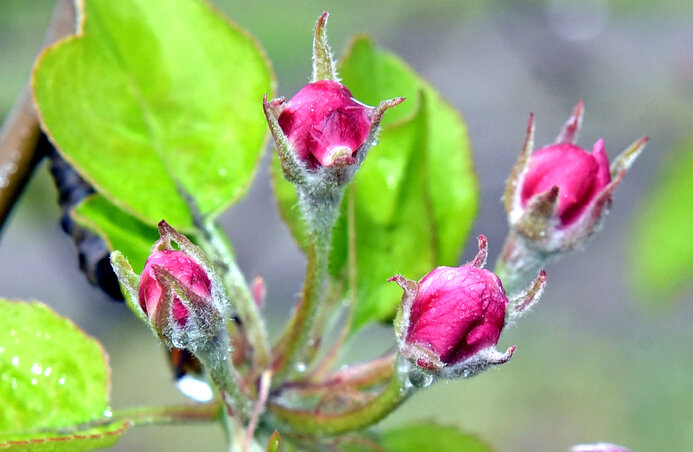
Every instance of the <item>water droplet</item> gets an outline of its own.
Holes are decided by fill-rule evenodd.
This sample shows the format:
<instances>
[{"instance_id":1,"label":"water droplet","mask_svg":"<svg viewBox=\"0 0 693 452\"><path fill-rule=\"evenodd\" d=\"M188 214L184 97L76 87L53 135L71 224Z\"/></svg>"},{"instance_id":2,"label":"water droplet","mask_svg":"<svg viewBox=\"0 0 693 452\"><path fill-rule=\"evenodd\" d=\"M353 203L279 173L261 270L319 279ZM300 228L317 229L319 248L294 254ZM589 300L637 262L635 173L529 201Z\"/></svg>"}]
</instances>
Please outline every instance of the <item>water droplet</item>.
<instances>
[{"instance_id":1,"label":"water droplet","mask_svg":"<svg viewBox=\"0 0 693 452\"><path fill-rule=\"evenodd\" d=\"M11 383L11 387L14 391L15 390L19 387L18 386L16 378L12 378Z\"/></svg>"},{"instance_id":2,"label":"water droplet","mask_svg":"<svg viewBox=\"0 0 693 452\"><path fill-rule=\"evenodd\" d=\"M31 380L31 385L35 386L36 385L38 384L38 380L34 378L34 379Z\"/></svg>"},{"instance_id":3,"label":"water droplet","mask_svg":"<svg viewBox=\"0 0 693 452\"><path fill-rule=\"evenodd\" d=\"M213 391L209 384L201 380L190 375L185 375L177 381L177 387L184 395L198 402L207 402L213 399L214 395Z\"/></svg>"},{"instance_id":4,"label":"water droplet","mask_svg":"<svg viewBox=\"0 0 693 452\"><path fill-rule=\"evenodd\" d=\"M376 138L371 141L371 146L377 146L379 144L379 140L380 139Z\"/></svg>"},{"instance_id":5,"label":"water droplet","mask_svg":"<svg viewBox=\"0 0 693 452\"><path fill-rule=\"evenodd\" d=\"M34 363L31 368L31 372L35 374L36 375L40 375L43 371L43 370L39 364L35 363Z\"/></svg>"},{"instance_id":6,"label":"water droplet","mask_svg":"<svg viewBox=\"0 0 693 452\"><path fill-rule=\"evenodd\" d=\"M19 365L19 358L18 356L14 356L11 361L12 363L12 365L17 366Z\"/></svg>"},{"instance_id":7,"label":"water droplet","mask_svg":"<svg viewBox=\"0 0 693 452\"><path fill-rule=\"evenodd\" d=\"M296 364L295 368L297 372L301 373L306 371L306 364L302 362L300 362Z\"/></svg>"},{"instance_id":8,"label":"water droplet","mask_svg":"<svg viewBox=\"0 0 693 452\"><path fill-rule=\"evenodd\" d=\"M65 381L65 377L60 377L60 380L59 378L58 382L60 385L64 385L66 380Z\"/></svg>"},{"instance_id":9,"label":"water droplet","mask_svg":"<svg viewBox=\"0 0 693 452\"><path fill-rule=\"evenodd\" d=\"M108 418L112 417L112 412L110 410L106 409L105 411L104 409L103 416Z\"/></svg>"},{"instance_id":10,"label":"water droplet","mask_svg":"<svg viewBox=\"0 0 693 452\"><path fill-rule=\"evenodd\" d=\"M418 388L423 388L427 387L431 385L433 381L433 377L431 374L422 371L418 369L413 369L409 374L409 379L413 386L420 387Z\"/></svg>"},{"instance_id":11,"label":"water droplet","mask_svg":"<svg viewBox=\"0 0 693 452\"><path fill-rule=\"evenodd\" d=\"M469 369L465 369L462 374L463 378L468 378L470 376L471 372Z\"/></svg>"},{"instance_id":12,"label":"water droplet","mask_svg":"<svg viewBox=\"0 0 693 452\"><path fill-rule=\"evenodd\" d=\"M52 371L52 368L50 367L48 367L44 370L43 375L47 377L51 375Z\"/></svg>"}]
</instances>

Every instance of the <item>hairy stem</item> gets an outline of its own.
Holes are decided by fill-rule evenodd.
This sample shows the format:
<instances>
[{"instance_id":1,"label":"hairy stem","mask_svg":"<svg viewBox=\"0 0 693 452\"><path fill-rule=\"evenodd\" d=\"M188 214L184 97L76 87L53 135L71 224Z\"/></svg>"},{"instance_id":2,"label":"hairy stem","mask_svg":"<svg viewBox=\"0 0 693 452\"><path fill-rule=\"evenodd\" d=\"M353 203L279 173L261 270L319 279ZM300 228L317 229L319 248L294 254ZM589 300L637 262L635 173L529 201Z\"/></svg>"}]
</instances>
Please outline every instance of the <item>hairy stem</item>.
<instances>
[{"instance_id":1,"label":"hairy stem","mask_svg":"<svg viewBox=\"0 0 693 452\"><path fill-rule=\"evenodd\" d=\"M337 371L318 380L314 379L285 384L281 389L289 389L304 394L309 394L327 391L336 388L349 386L357 390L367 389L381 384L391 378L393 373L397 354L396 352L389 352L382 356L370 361L352 365L344 369Z\"/></svg>"},{"instance_id":2,"label":"hairy stem","mask_svg":"<svg viewBox=\"0 0 693 452\"><path fill-rule=\"evenodd\" d=\"M321 239L314 235L309 238L308 253L308 260L304 285L301 299L290 324L290 329L284 339L284 346L281 352L277 357L273 365L273 369L278 376L278 381L281 381L281 377L291 372L294 368L304 357L304 350L311 337L311 332L318 302L322 294L327 271L329 248L320 243Z\"/></svg>"},{"instance_id":3,"label":"hairy stem","mask_svg":"<svg viewBox=\"0 0 693 452\"><path fill-rule=\"evenodd\" d=\"M223 397L223 401L227 408L227 415L235 414L242 419L246 419L249 414L250 406L250 402L240 390L239 378L233 367L229 353L230 346L226 329L223 329L205 348L193 351L194 354L206 368L212 380L216 386L221 392Z\"/></svg>"},{"instance_id":4,"label":"hairy stem","mask_svg":"<svg viewBox=\"0 0 693 452\"><path fill-rule=\"evenodd\" d=\"M277 381L282 381L282 377L291 372L306 356L306 347L313 338L317 306L323 294L328 274L328 266L333 227L338 216L344 188L334 181L324 180L312 185L297 185L299 204L305 222L308 235L307 256L307 266L301 299L287 325L285 332L281 335L282 343L273 363L273 369L277 377Z\"/></svg>"},{"instance_id":5,"label":"hairy stem","mask_svg":"<svg viewBox=\"0 0 693 452\"><path fill-rule=\"evenodd\" d=\"M339 412L321 413L311 409L294 409L275 403L269 403L269 409L276 421L291 429L295 433L304 434L337 435L352 431L359 430L374 424L382 419L395 409L411 395L413 388L406 374L398 371L395 363L392 368L391 377L380 393L366 402L356 407Z\"/></svg>"},{"instance_id":6,"label":"hairy stem","mask_svg":"<svg viewBox=\"0 0 693 452\"><path fill-rule=\"evenodd\" d=\"M507 237L501 253L498 258L495 268L495 272L501 280L506 291L510 298L524 291L537 276L537 275L544 266L549 256L533 248L527 244L526 240L519 236L512 228Z\"/></svg>"},{"instance_id":7,"label":"hairy stem","mask_svg":"<svg viewBox=\"0 0 693 452\"><path fill-rule=\"evenodd\" d=\"M206 248L210 248L217 264L223 271L224 281L232 301L233 306L237 312L254 353L255 367L260 368L269 363L270 357L270 348L267 330L258 306L253 298L246 281L235 260L230 245L219 229L217 225L208 223L203 226L203 232L207 241Z\"/></svg>"}]
</instances>

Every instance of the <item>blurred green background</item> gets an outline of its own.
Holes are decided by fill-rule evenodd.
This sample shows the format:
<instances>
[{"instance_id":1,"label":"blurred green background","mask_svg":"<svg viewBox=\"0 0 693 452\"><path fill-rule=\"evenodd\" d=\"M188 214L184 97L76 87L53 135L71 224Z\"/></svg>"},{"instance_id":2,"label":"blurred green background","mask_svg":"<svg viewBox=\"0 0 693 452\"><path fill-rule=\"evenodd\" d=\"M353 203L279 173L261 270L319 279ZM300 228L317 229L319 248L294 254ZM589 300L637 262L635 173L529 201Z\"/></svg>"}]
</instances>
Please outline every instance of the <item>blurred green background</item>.
<instances>
[{"instance_id":1,"label":"blurred green background","mask_svg":"<svg viewBox=\"0 0 693 452\"><path fill-rule=\"evenodd\" d=\"M639 204L651 189L662 162L676 162L676 151L693 124L693 5L687 0L639 1L560 0L517 2L408 1L236 2L217 0L218 7L261 40L275 67L280 95L290 96L309 79L311 28L323 9L331 12L329 31L333 49L340 55L352 34L371 33L379 44L399 54L464 114L472 140L483 203L473 232L488 235L492 258L498 253L508 229L500 199L505 178L520 149L529 112L536 113L538 146L551 142L579 98L587 105L580 144L587 148L603 136L611 158L644 133L650 136L649 146L618 189L602 232L582 251L549 266L549 287L536 311L503 335L499 348L517 343L518 352L510 364L471 380L437 384L415 396L382 424L391 425L413 419L434 419L480 435L500 451L564 451L574 443L606 441L627 445L638 451L693 451L693 328L693 295L680 290L679 302L657 309L658 294L649 294L645 304L629 282L630 267L644 257L631 250ZM171 383L162 351L153 336L121 305L110 302L79 275L73 246L59 229L56 193L42 164L0 237L0 296L43 300L105 343L113 369L113 407L185 401ZM277 216L268 180L266 160L247 198L221 218L235 245L240 263L247 276L264 275L268 288L267 312L272 330L278 330L301 286L303 258ZM0 116L4 116L26 81L54 5L52 0L0 0ZM223 432L214 426L153 427L129 432L113 450L220 450ZM345 362L369 358L390 346L394 336L388 327L371 327L356 339ZM465 258L473 256L475 240L471 235Z\"/></svg>"}]
</instances>

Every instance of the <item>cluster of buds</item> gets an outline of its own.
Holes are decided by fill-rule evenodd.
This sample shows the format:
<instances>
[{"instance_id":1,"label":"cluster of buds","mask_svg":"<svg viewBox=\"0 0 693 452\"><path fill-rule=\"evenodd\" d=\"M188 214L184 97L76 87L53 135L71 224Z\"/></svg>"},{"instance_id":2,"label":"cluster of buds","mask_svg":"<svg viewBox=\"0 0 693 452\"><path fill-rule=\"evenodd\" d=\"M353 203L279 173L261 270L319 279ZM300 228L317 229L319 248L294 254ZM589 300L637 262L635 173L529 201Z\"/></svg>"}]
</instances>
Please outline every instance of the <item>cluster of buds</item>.
<instances>
[{"instance_id":1,"label":"cluster of buds","mask_svg":"<svg viewBox=\"0 0 693 452\"><path fill-rule=\"evenodd\" d=\"M400 285L404 292L401 305L395 321L395 333L401 355L422 370L440 378L468 378L492 366L505 363L511 358L516 348L512 346L504 352L500 352L495 348L505 324L524 314L539 298L546 283L545 273L541 271L530 288L519 296L509 299L499 278L491 271L484 269L487 256L487 239L479 235L478 253L472 261L459 267L437 267L417 282L397 275L389 279Z\"/></svg>"},{"instance_id":2,"label":"cluster of buds","mask_svg":"<svg viewBox=\"0 0 693 452\"><path fill-rule=\"evenodd\" d=\"M517 347L513 345L503 352L496 348L503 329L528 311L539 300L547 281L542 267L548 257L574 249L594 233L610 204L612 193L647 142L647 137L638 140L610 165L601 139L590 152L575 145L584 112L580 101L554 143L533 153L534 119L530 116L526 139L521 154L508 179L504 197L511 230L499 260L498 275L484 268L487 260L487 240L479 235L478 252L472 261L458 267L437 267L416 282L397 274L388 280L403 288L402 301L395 320L395 333L401 361L407 364L394 370L398 378L404 369L410 386L425 386L435 379L467 378L510 360ZM285 177L296 186L300 206L315 248L306 276L307 286L288 331L277 358L264 371L258 385L261 400L247 429L251 433L271 388L269 378L290 375L291 358L298 359L313 327L313 319L324 288L331 233L344 190L374 144L384 112L405 100L400 98L383 101L375 108L356 101L349 89L340 83L325 35L327 16L324 12L315 28L313 72L311 81L290 99L263 100L264 112L277 149ZM161 238L156 242L140 276L135 274L122 253L112 252L112 264L127 294L129 304L168 348L187 350L202 362L232 408L247 417L247 394L241 392L229 360L230 346L227 325L232 311L225 287L205 253L164 221L159 224ZM264 301L264 283L259 278L247 292L259 306ZM573 451L627 451L609 444L576 446ZM386 409L394 409L407 389L399 386ZM383 417L373 412L373 423ZM254 387L255 379L244 387Z\"/></svg>"}]
</instances>

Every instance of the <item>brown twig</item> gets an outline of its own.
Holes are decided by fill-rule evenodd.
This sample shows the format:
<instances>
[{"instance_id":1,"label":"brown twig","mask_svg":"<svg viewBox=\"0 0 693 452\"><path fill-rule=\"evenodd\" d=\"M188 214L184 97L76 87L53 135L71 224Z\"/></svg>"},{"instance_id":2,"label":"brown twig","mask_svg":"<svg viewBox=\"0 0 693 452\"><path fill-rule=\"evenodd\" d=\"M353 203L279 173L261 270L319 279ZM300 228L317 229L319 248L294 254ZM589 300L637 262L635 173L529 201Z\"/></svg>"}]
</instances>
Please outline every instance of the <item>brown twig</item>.
<instances>
[{"instance_id":1,"label":"brown twig","mask_svg":"<svg viewBox=\"0 0 693 452\"><path fill-rule=\"evenodd\" d=\"M27 182L31 174L43 155L38 150L39 139L41 134L37 115L33 105L30 83L27 83L18 98L5 120L0 131L0 230ZM76 17L73 0L58 0L50 23L43 39L43 47L50 45L59 39L74 32Z\"/></svg>"}]
</instances>

